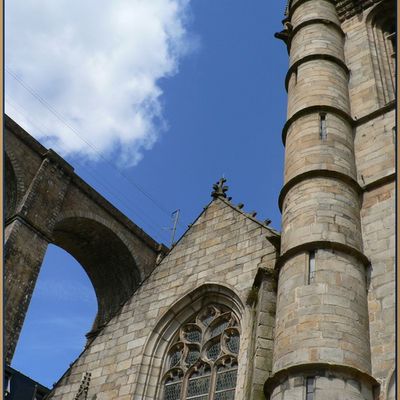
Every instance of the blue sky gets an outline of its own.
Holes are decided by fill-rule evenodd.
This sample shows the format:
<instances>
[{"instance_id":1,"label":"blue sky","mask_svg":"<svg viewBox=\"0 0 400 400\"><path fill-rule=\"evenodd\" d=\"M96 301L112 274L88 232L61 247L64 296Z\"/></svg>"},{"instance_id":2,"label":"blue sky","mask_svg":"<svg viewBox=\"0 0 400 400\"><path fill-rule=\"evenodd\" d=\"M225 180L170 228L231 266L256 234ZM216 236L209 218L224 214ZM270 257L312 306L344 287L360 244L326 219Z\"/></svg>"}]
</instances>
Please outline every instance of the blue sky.
<instances>
[{"instance_id":1,"label":"blue sky","mask_svg":"<svg viewBox=\"0 0 400 400\"><path fill-rule=\"evenodd\" d=\"M277 201L283 178L283 148L281 136L286 110L284 79L288 61L285 46L272 35L281 29L285 1L247 0L155 0L149 3L139 0L108 2L115 8L103 11L93 3L59 1L56 9L49 1L16 1L6 4L6 112L48 147L52 147L72 164L78 174L158 241L169 245L172 211L180 209L181 215L178 238L209 202L212 184L224 174L228 181L230 195L235 203L244 202L246 211L257 211L260 219L271 219L273 228L280 229L280 216ZM13 362L13 367L48 386L58 379L83 348L85 333L89 331L97 309L94 291L82 268L69 254L51 244L46 255ZM89 14L94 22L83 28ZM33 13L39 2L41 13ZM34 97L25 87L33 89ZM46 107L38 99L45 99Z\"/></svg>"}]
</instances>

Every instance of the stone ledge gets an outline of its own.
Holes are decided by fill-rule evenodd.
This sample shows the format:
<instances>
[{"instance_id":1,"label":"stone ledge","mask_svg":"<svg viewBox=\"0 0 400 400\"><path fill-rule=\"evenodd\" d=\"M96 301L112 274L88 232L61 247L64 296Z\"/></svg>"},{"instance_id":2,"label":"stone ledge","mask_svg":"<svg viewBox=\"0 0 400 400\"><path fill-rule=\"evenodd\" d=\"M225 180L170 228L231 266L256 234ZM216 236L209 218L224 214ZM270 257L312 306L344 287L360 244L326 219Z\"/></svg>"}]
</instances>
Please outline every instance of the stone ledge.
<instances>
[{"instance_id":1,"label":"stone ledge","mask_svg":"<svg viewBox=\"0 0 400 400\"><path fill-rule=\"evenodd\" d=\"M292 366L281 370L275 373L266 380L264 386L264 393L267 399L269 399L275 387L287 379L292 374L302 374L311 373L315 374L316 372L321 373L330 371L334 373L340 373L347 374L368 383L373 387L379 387L380 383L366 371L360 370L351 366L331 363L312 363L308 364L301 364Z\"/></svg>"},{"instance_id":2,"label":"stone ledge","mask_svg":"<svg viewBox=\"0 0 400 400\"><path fill-rule=\"evenodd\" d=\"M295 2L295 0L289 0L288 9L288 18L291 19L291 17L295 9L296 9L303 4L312 0L299 0ZM324 0L334 5L336 5L337 1L338 0Z\"/></svg>"},{"instance_id":3,"label":"stone ledge","mask_svg":"<svg viewBox=\"0 0 400 400\"><path fill-rule=\"evenodd\" d=\"M305 252L312 250L318 249L333 250L339 251L352 256L359 260L367 267L371 264L369 258L357 249L348 245L341 243L324 240L319 241L312 241L298 245L289 249L278 258L275 268L279 270L285 262L294 256L300 253Z\"/></svg>"},{"instance_id":4,"label":"stone ledge","mask_svg":"<svg viewBox=\"0 0 400 400\"><path fill-rule=\"evenodd\" d=\"M329 61L338 65L349 75L349 70L344 61L332 55L328 54L319 53L317 54L313 54L305 56L298 60L290 66L287 72L285 79L285 88L288 92L288 87L291 74L302 64L310 61L317 60L322 60Z\"/></svg>"},{"instance_id":5,"label":"stone ledge","mask_svg":"<svg viewBox=\"0 0 400 400\"><path fill-rule=\"evenodd\" d=\"M289 191L293 187L297 184L307 179L320 177L333 179L337 179L347 184L359 193L362 194L363 190L356 180L345 174L334 170L317 169L308 171L294 177L287 182L282 188L280 193L278 202L281 213L284 199Z\"/></svg>"},{"instance_id":6,"label":"stone ledge","mask_svg":"<svg viewBox=\"0 0 400 400\"><path fill-rule=\"evenodd\" d=\"M345 34L342 29L341 26L330 20L322 18L312 18L312 19L304 21L295 26L288 36L287 45L289 53L290 53L291 43L293 39L294 36L304 27L314 24L323 24L329 26L333 28L344 38Z\"/></svg>"},{"instance_id":7,"label":"stone ledge","mask_svg":"<svg viewBox=\"0 0 400 400\"><path fill-rule=\"evenodd\" d=\"M341 109L328 105L320 105L316 105L303 108L293 114L286 122L282 130L282 141L285 146L287 133L292 123L303 116L315 113L325 112L326 113L331 113L336 115L340 117L346 121L352 126L354 125L354 121L348 113Z\"/></svg>"}]
</instances>

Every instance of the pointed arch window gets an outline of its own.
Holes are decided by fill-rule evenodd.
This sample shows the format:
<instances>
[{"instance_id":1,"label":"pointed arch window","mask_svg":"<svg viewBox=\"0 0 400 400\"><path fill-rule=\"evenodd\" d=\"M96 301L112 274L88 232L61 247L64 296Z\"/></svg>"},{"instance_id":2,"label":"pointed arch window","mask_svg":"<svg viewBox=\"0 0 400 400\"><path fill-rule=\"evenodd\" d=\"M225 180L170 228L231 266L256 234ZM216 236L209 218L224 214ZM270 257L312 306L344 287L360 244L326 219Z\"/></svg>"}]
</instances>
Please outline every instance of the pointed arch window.
<instances>
[{"instance_id":1,"label":"pointed arch window","mask_svg":"<svg viewBox=\"0 0 400 400\"><path fill-rule=\"evenodd\" d=\"M167 355L164 361L164 370L161 399L166 400L234 400L237 377L238 362L237 357L239 352L240 338L240 328L237 318L232 311L222 305L208 305L180 328L168 349Z\"/></svg>"},{"instance_id":2,"label":"pointed arch window","mask_svg":"<svg viewBox=\"0 0 400 400\"><path fill-rule=\"evenodd\" d=\"M390 0L386 0L376 6L369 16L369 32L371 47L371 52L380 105L383 105L395 99L395 85L396 63L396 27L394 3Z\"/></svg>"}]
</instances>

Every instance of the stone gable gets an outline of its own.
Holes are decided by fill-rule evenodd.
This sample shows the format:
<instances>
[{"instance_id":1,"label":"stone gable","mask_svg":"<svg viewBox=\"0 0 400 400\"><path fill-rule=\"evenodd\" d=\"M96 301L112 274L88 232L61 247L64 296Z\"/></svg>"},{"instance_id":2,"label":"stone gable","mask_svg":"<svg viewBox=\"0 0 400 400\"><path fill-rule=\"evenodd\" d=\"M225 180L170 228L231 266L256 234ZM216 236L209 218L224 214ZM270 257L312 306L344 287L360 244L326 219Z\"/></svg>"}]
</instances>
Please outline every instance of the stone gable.
<instances>
[{"instance_id":1,"label":"stone gable","mask_svg":"<svg viewBox=\"0 0 400 400\"><path fill-rule=\"evenodd\" d=\"M258 390L262 394L262 384L268 374L268 362L271 355L275 300L273 285L268 285L270 293L264 289L257 306L252 298L257 291L254 282L258 271L275 267L276 249L267 236L275 240L280 238L275 232L241 212L224 199L217 198L211 202L195 222L149 277L76 361L57 385L50 398L59 399L73 399L79 389L82 373L92 373L88 395L89 399L153 399L160 385L160 377L162 373L162 359L148 356L145 352L152 353L152 337L156 337L154 331L173 306L183 300L188 319L195 311L191 303L197 301L191 294L204 287L202 295L198 296L200 303L218 302L225 291L232 294L225 296L235 298L240 319L241 337L239 363L239 375L237 399L247 399L244 389L253 375L259 376L260 383ZM256 336L258 332L264 340L255 345ZM258 361L254 367L251 362L257 353ZM173 325L170 329L175 330L179 327Z\"/></svg>"}]
</instances>

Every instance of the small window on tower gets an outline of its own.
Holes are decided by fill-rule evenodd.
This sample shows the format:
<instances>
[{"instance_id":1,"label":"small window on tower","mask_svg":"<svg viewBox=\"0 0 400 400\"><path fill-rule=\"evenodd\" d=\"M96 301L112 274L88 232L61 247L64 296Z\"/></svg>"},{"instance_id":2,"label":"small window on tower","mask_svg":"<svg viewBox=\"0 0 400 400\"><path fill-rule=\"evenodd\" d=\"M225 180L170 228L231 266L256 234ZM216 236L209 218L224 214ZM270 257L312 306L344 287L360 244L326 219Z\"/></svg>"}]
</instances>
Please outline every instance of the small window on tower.
<instances>
[{"instance_id":1,"label":"small window on tower","mask_svg":"<svg viewBox=\"0 0 400 400\"><path fill-rule=\"evenodd\" d=\"M315 278L315 252L314 250L309 252L308 263L308 273L307 284L310 284L314 282Z\"/></svg>"},{"instance_id":2,"label":"small window on tower","mask_svg":"<svg viewBox=\"0 0 400 400\"><path fill-rule=\"evenodd\" d=\"M326 117L326 113L321 113L319 114L320 118L320 139L322 140L326 140L327 138L327 132Z\"/></svg>"},{"instance_id":3,"label":"small window on tower","mask_svg":"<svg viewBox=\"0 0 400 400\"><path fill-rule=\"evenodd\" d=\"M315 382L315 377L307 377L306 380L306 387L305 400L314 400Z\"/></svg>"}]
</instances>

